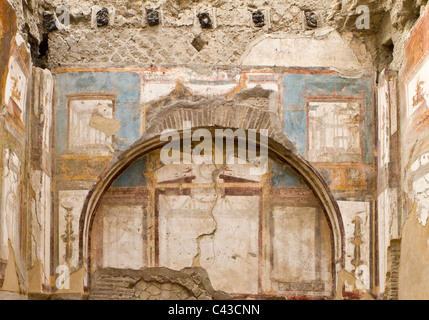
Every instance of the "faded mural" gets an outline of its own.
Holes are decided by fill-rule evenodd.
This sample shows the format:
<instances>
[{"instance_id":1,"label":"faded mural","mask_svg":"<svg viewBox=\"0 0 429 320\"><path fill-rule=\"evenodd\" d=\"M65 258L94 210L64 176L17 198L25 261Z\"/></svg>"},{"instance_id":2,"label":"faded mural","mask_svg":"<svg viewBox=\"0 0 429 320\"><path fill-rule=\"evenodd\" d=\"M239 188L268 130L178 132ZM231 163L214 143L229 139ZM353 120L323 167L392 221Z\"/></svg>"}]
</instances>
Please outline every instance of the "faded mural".
<instances>
[{"instance_id":1,"label":"faded mural","mask_svg":"<svg viewBox=\"0 0 429 320\"><path fill-rule=\"evenodd\" d=\"M159 152L153 152L143 158L122 174L105 195L97 215L91 239L93 260L92 268L110 268L137 269L145 267L165 267L176 271L201 265L207 272L215 289L224 291L236 297L255 297L292 295L331 296L333 288L331 232L323 212L310 189L290 167L273 161L269 173L258 177L248 175L250 164L238 165L228 165L220 169L213 165L162 165L159 160ZM135 184L139 177L141 183Z\"/></svg>"},{"instance_id":2,"label":"faded mural","mask_svg":"<svg viewBox=\"0 0 429 320\"><path fill-rule=\"evenodd\" d=\"M20 290L25 291L27 287L26 253L22 235L26 232L21 222L26 218L26 207L24 199L28 196L25 186L25 178L27 171L25 166L26 150L26 128L29 122L27 117L29 101L28 94L32 67L29 47L22 37L16 31L16 17L9 4L1 4L1 18L5 23L5 27L2 31L2 38L1 42L2 48L2 71L1 88L2 106L0 118L0 133L1 137L0 148L1 173L0 234L0 290ZM10 26L6 26L6 22L10 22Z\"/></svg>"},{"instance_id":3,"label":"faded mural","mask_svg":"<svg viewBox=\"0 0 429 320\"><path fill-rule=\"evenodd\" d=\"M428 36L429 16L427 11L414 29L405 47L406 57L406 62L399 75L401 99L402 105L400 116L402 129L401 158L401 177L403 181L402 188L403 205L402 212L404 223L401 250L401 260L399 270L399 299L425 299L429 297L427 293L428 284L423 275L427 269L426 263L427 255L427 225L429 213L428 189L429 191L427 156L429 152L428 137L428 118L429 112L428 107L429 59L428 61L429 45Z\"/></svg>"},{"instance_id":4,"label":"faded mural","mask_svg":"<svg viewBox=\"0 0 429 320\"><path fill-rule=\"evenodd\" d=\"M130 72L59 71L56 75L56 188L58 195L58 264L65 263L77 271L79 252L79 216L88 194L115 154L129 148L150 126L162 108L220 97L255 106L272 112L303 157L309 160L325 179L338 203L345 231L345 268L359 280L359 289L370 289L378 285L375 268L374 192L373 123L373 73L356 78L344 78L332 71L287 70L282 74L267 70L237 73L227 69L217 70L209 76L201 76L186 68L159 70L155 68ZM166 267L175 271L197 266L206 269L214 288L238 297L296 296L329 297L335 293L336 277L331 266L334 262L330 226L309 185L290 167L271 159L269 173L257 178L244 175L245 168L238 165L223 169L207 166L164 166L159 163L159 153L151 152L120 175L104 196L92 228L90 273L100 269L140 269L146 267ZM188 118L197 127L200 120ZM246 96L242 91L257 90Z\"/></svg>"},{"instance_id":5,"label":"faded mural","mask_svg":"<svg viewBox=\"0 0 429 320\"><path fill-rule=\"evenodd\" d=\"M121 299L221 299L225 298L274 299L428 299L429 285L424 272L428 271L429 168L428 108L429 94L429 14L427 9L412 30L405 46L405 63L400 71L385 70L379 73L366 69L367 63L355 54L353 44L333 29L319 29L318 36L270 35L256 39L233 65L187 65L96 67L77 63L43 69L32 64L38 50L18 27L14 10L6 0L0 4L1 61L0 158L0 294L21 298L74 294L86 299L116 298ZM179 137L198 128L242 130L249 141L252 130L259 130L259 155L263 146L261 137L267 135L268 165L265 171L257 171L249 156L243 163L238 160L242 141L237 134L232 155L219 150L215 140L210 140L210 157L220 153L222 159L235 161L222 164L200 163L164 164L161 160L161 147L167 143L159 138L165 130L177 130ZM57 282L64 270L70 273L69 287ZM290 48L306 50L299 58ZM309 47L321 47L316 58ZM97 31L95 14L91 14L92 27ZM205 45L195 38L192 46Z\"/></svg>"}]
</instances>

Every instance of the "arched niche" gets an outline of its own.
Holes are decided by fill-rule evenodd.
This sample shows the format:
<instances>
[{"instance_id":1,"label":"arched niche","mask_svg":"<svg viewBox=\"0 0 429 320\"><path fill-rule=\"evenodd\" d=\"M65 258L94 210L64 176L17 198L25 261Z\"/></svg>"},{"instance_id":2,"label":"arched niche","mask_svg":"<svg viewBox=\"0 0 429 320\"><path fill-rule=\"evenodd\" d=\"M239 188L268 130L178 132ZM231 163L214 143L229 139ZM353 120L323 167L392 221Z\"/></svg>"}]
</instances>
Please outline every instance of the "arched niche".
<instances>
[{"instance_id":1,"label":"arched niche","mask_svg":"<svg viewBox=\"0 0 429 320\"><path fill-rule=\"evenodd\" d=\"M204 257L204 238L219 232L216 226L215 230L208 228L195 236L198 245L196 253L181 261L170 261L167 254L159 248L169 240L161 236L163 224L168 220L168 214L160 214L158 190L167 186L153 186L149 195L152 199L152 204L155 209L158 221L153 225L158 236L153 247L152 259L142 258L142 267L167 267L173 269L195 266L205 267L213 276L213 284L216 289L230 291L238 297L245 296L260 297L278 295L305 295L306 290L312 296L324 297L335 294L337 273L344 267L344 230L340 213L337 205L323 179L309 163L289 149L284 137L276 141L273 134L269 134L267 149L270 157L270 171L275 163L279 172L289 171L291 176L295 175L311 194L312 204L296 206L295 215L289 220L296 224L294 229L286 229L276 232L275 225L282 224L282 216L287 215L289 209L282 207L282 198L288 198L287 194L278 193L277 201L264 201L264 197L269 197L272 190L267 188L267 180L272 171L268 172L264 182L243 180L247 182L241 188L236 177L231 177L232 184L225 183L224 190L233 190L239 188L245 197L247 191L255 197L244 204L250 210L262 202L262 206L279 204L276 209L269 207L268 213L252 212L256 220L253 229L257 228L258 246L251 254L256 256L258 269L256 273L249 271L249 277L253 277L252 284L242 283L237 285L237 289L229 287L227 283L220 283L217 279L222 279L222 273L214 274L210 267L201 261L210 257ZM86 267L89 277L94 268L94 259L98 259L93 249L94 224L97 228L96 218L104 201L114 185L131 167L143 159L157 153L167 142L160 141L160 134L165 128L155 122L156 126L148 129L147 133L150 138L146 138L122 154L104 175L88 196L80 219L79 240L81 264ZM284 266L288 259L287 254L282 258L275 257L274 250L280 255L279 247L287 244L282 237L283 233L290 233L296 244L302 243L308 240L319 246L307 252L309 256L317 256L322 252L327 252L322 242L329 242L330 258L318 269L319 275L315 278L295 275L291 278L282 279L282 272L272 266L276 263ZM312 234L300 238L300 233L305 226L300 225L304 220L318 226L322 236L316 237ZM177 127L181 140L186 131L177 124L167 121L169 129ZM212 122L216 125L198 127L209 130L215 136L215 129L227 129ZM170 181L168 188L181 190L184 179L176 186ZM328 271L331 275L318 280L328 280L332 282L326 286L326 282L316 280ZM308 218L293 220L299 212ZM308 270L304 265L294 265L295 270L299 269ZM271 265L271 272L264 271L264 264ZM122 267L128 268L139 268L139 263ZM179 197L183 195L180 190L176 195L173 191L169 195ZM250 143L260 146L260 138ZM170 112L169 116L174 120L174 112ZM210 210L213 217L213 207L209 206ZM302 254L305 249L300 250L297 255ZM329 236L322 230L329 230ZM218 173L216 183L220 183ZM243 258L236 255L235 259ZM284 248L287 251L294 248ZM219 270L219 266L212 269ZM152 167L149 171L154 171Z\"/></svg>"}]
</instances>

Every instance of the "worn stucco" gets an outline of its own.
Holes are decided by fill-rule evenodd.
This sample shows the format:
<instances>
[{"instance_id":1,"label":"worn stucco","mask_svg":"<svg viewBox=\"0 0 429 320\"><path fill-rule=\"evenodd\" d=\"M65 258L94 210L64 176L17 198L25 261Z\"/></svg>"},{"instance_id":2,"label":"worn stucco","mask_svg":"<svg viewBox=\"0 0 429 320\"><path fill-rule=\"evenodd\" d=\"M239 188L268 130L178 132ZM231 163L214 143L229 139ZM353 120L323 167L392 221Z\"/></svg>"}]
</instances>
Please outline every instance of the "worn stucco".
<instances>
[{"instance_id":1,"label":"worn stucco","mask_svg":"<svg viewBox=\"0 0 429 320\"><path fill-rule=\"evenodd\" d=\"M7 0L0 1L0 138L0 298L69 299L230 299L234 298L281 299L428 299L427 255L429 147L427 136L429 24L428 0L374 1L304 0L256 1L67 1L71 23L64 26L60 11L55 13L63 1ZM176 130L186 137L188 123L211 134L217 129L242 129L245 136L256 130L267 130L268 170L261 173L250 160L240 164L164 164L160 162L163 130ZM370 29L357 29L358 5L367 5L370 11ZM158 10L160 24L151 26L146 16L148 8ZM70 271L70 288L57 285L63 269ZM97 12L105 6L108 10L109 23L97 24ZM197 14L207 12L212 24L204 29ZM265 22L254 21L252 14L259 9ZM306 21L306 10L312 11L318 22ZM260 147L265 143L251 140Z\"/></svg>"}]
</instances>

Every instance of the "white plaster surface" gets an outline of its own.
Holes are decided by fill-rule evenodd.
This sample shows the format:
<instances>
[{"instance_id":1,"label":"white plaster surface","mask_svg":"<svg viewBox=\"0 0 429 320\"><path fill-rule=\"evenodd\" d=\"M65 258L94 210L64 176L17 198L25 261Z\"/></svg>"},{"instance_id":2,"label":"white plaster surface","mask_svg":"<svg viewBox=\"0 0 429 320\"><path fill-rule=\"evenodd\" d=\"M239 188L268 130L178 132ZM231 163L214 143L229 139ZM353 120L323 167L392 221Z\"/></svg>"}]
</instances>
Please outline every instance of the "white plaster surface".
<instances>
[{"instance_id":1,"label":"white plaster surface","mask_svg":"<svg viewBox=\"0 0 429 320\"><path fill-rule=\"evenodd\" d=\"M103 215L103 268L133 269L137 270L143 267L143 213L142 206L136 206L117 205L113 206L104 206Z\"/></svg>"},{"instance_id":2,"label":"white plaster surface","mask_svg":"<svg viewBox=\"0 0 429 320\"><path fill-rule=\"evenodd\" d=\"M244 53L241 62L242 65L256 66L292 66L315 67L328 67L335 68L339 70L358 70L362 68L361 64L351 48L347 44L336 31L332 31L332 29L324 29L319 31L319 35L315 37L298 36L293 34L281 35L266 35L249 46L248 51Z\"/></svg>"}]
</instances>

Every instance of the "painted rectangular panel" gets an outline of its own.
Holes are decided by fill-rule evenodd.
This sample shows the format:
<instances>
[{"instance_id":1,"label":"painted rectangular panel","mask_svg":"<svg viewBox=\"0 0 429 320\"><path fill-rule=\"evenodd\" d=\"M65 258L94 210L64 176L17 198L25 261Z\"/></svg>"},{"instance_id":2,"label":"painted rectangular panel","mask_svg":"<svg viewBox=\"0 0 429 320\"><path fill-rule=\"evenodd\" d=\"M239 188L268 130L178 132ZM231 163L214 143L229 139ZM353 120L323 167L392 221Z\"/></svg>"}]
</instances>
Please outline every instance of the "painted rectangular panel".
<instances>
[{"instance_id":1,"label":"painted rectangular panel","mask_svg":"<svg viewBox=\"0 0 429 320\"><path fill-rule=\"evenodd\" d=\"M409 118L415 111L421 108L423 112L428 109L429 93L429 56L422 62L421 66L416 73L412 78L407 85L407 114Z\"/></svg>"},{"instance_id":2,"label":"painted rectangular panel","mask_svg":"<svg viewBox=\"0 0 429 320\"><path fill-rule=\"evenodd\" d=\"M208 271L212 284L215 289L233 293L243 293L258 294L258 246L259 196L228 196L216 199L212 193L196 193L192 198L188 196L168 196L160 195L159 200L159 255L160 266L178 270L192 266L195 258L199 256L199 261L202 267ZM197 249L200 244L200 251Z\"/></svg>"},{"instance_id":3,"label":"painted rectangular panel","mask_svg":"<svg viewBox=\"0 0 429 320\"><path fill-rule=\"evenodd\" d=\"M277 207L273 209L274 228L273 245L274 255L272 278L280 282L306 280L316 280L316 273L315 238L317 208L293 207Z\"/></svg>"},{"instance_id":4,"label":"painted rectangular panel","mask_svg":"<svg viewBox=\"0 0 429 320\"><path fill-rule=\"evenodd\" d=\"M142 206L137 206L114 205L110 206L104 206L103 212L104 216L103 221L103 268L131 269L138 270L144 266L143 257L143 213Z\"/></svg>"},{"instance_id":5,"label":"painted rectangular panel","mask_svg":"<svg viewBox=\"0 0 429 320\"><path fill-rule=\"evenodd\" d=\"M361 130L360 103L356 102L309 102L308 107L308 160L315 162L362 162Z\"/></svg>"},{"instance_id":6,"label":"painted rectangular panel","mask_svg":"<svg viewBox=\"0 0 429 320\"><path fill-rule=\"evenodd\" d=\"M216 222L216 231L210 237L204 237L201 243L201 266L206 269L212 282L213 288L230 293L237 293L258 294L258 243L260 196L226 196L217 200L213 210L213 216Z\"/></svg>"},{"instance_id":7,"label":"painted rectangular panel","mask_svg":"<svg viewBox=\"0 0 429 320\"><path fill-rule=\"evenodd\" d=\"M131 72L72 72L56 74L56 145L56 149L59 154L66 154L67 122L67 96L80 94L97 95L116 95L116 118L120 124L120 129L116 136L116 148L120 150L124 150L138 139L140 135L141 112L140 107L140 74Z\"/></svg>"},{"instance_id":8,"label":"painted rectangular panel","mask_svg":"<svg viewBox=\"0 0 429 320\"><path fill-rule=\"evenodd\" d=\"M13 113L19 116L20 120L24 123L24 113L26 109L27 91L28 83L28 79L26 75L22 69L18 60L15 56L11 56L9 64L9 72L5 90L5 100L7 105L11 108L13 108Z\"/></svg>"},{"instance_id":9,"label":"painted rectangular panel","mask_svg":"<svg viewBox=\"0 0 429 320\"><path fill-rule=\"evenodd\" d=\"M21 197L20 190L21 178L20 174L21 168L21 162L15 153L10 149L5 149L3 158L2 187L0 207L0 259L7 262L10 256L9 247L9 239L16 255L18 255L20 251L20 217Z\"/></svg>"},{"instance_id":10,"label":"painted rectangular panel","mask_svg":"<svg viewBox=\"0 0 429 320\"><path fill-rule=\"evenodd\" d=\"M113 137L106 134L91 125L91 120L95 117L106 119L114 119L114 101L107 99L101 99L97 100L89 99L74 99L69 102L68 121L68 135L67 139L68 143L68 153L79 154L86 154L109 155L114 152L113 143Z\"/></svg>"},{"instance_id":11,"label":"painted rectangular panel","mask_svg":"<svg viewBox=\"0 0 429 320\"><path fill-rule=\"evenodd\" d=\"M214 197L211 193L204 195L204 193L196 198L188 196L174 195L160 195L158 200L159 212L159 263L161 267L166 267L175 270L180 270L184 268L192 266L194 257L198 254L197 238L202 234L210 233L215 228L215 223L210 214L213 204Z\"/></svg>"},{"instance_id":12,"label":"painted rectangular panel","mask_svg":"<svg viewBox=\"0 0 429 320\"><path fill-rule=\"evenodd\" d=\"M292 104L301 104L305 103L305 99L303 98L303 94L305 89L307 85L307 79L308 75L304 74L297 74L291 73L289 74L285 74L283 78L284 84L284 99L285 103Z\"/></svg>"},{"instance_id":13,"label":"painted rectangular panel","mask_svg":"<svg viewBox=\"0 0 429 320\"><path fill-rule=\"evenodd\" d=\"M361 117L363 137L361 145L363 158L360 162L368 163L372 163L373 159L373 152L374 116L373 111L375 82L373 74L367 74L357 78L347 78L331 72L310 72L303 74L302 72L292 73L295 71L291 70L283 77L284 84L283 109L283 120L285 132L290 139L297 147L301 154L305 156L307 149L307 131L308 127L307 118L305 111L307 101L312 101L320 99L326 99L342 101L346 99L358 100L362 101L362 107L359 113Z\"/></svg>"}]
</instances>

